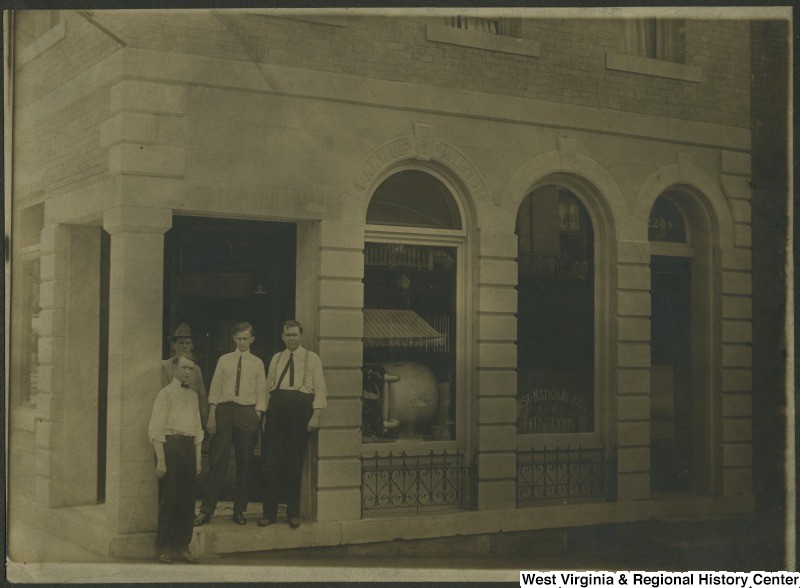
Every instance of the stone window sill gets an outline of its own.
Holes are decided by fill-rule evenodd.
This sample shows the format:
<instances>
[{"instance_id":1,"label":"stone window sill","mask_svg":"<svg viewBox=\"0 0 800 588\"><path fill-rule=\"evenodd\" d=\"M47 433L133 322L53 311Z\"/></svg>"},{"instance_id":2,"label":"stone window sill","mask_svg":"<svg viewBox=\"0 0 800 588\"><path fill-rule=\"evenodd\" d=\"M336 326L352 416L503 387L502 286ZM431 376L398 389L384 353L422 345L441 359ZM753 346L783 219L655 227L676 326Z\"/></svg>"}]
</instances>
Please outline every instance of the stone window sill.
<instances>
[{"instance_id":1,"label":"stone window sill","mask_svg":"<svg viewBox=\"0 0 800 588\"><path fill-rule=\"evenodd\" d=\"M442 24L428 23L426 30L426 40L431 41L518 55L540 57L540 43L533 40L461 29Z\"/></svg>"},{"instance_id":2,"label":"stone window sill","mask_svg":"<svg viewBox=\"0 0 800 588\"><path fill-rule=\"evenodd\" d=\"M606 69L628 72L692 82L700 82L702 78L702 68L695 66L669 62L655 59L608 52L606 56Z\"/></svg>"},{"instance_id":3,"label":"stone window sill","mask_svg":"<svg viewBox=\"0 0 800 588\"><path fill-rule=\"evenodd\" d=\"M65 22L62 20L46 32L41 35L23 49L20 52L19 60L21 65L28 63L43 53L59 41L65 37Z\"/></svg>"}]
</instances>

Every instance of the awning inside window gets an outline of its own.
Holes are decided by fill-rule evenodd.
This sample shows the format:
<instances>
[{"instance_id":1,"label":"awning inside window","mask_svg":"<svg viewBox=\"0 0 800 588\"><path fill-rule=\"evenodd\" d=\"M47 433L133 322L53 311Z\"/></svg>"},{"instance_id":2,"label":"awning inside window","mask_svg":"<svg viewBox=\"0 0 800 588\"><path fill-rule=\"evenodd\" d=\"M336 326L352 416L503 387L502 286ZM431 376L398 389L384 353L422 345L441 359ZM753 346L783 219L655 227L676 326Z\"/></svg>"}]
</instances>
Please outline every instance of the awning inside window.
<instances>
[{"instance_id":1,"label":"awning inside window","mask_svg":"<svg viewBox=\"0 0 800 588\"><path fill-rule=\"evenodd\" d=\"M364 341L367 346L372 347L392 346L417 347L444 342L445 337L415 312L411 310L389 309L364 309Z\"/></svg>"}]
</instances>

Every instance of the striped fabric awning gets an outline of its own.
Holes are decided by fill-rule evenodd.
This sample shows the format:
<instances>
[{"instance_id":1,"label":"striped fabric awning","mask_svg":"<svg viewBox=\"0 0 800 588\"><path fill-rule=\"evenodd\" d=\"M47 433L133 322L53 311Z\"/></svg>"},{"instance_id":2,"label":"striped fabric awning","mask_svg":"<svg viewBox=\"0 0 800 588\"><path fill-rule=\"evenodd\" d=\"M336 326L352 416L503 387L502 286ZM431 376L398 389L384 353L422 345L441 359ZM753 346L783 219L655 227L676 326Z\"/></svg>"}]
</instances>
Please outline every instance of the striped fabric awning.
<instances>
[{"instance_id":1,"label":"striped fabric awning","mask_svg":"<svg viewBox=\"0 0 800 588\"><path fill-rule=\"evenodd\" d=\"M437 331L413 310L385 309L364 309L364 341L369 346L422 346L434 343L440 343L444 341L444 335Z\"/></svg>"}]
</instances>

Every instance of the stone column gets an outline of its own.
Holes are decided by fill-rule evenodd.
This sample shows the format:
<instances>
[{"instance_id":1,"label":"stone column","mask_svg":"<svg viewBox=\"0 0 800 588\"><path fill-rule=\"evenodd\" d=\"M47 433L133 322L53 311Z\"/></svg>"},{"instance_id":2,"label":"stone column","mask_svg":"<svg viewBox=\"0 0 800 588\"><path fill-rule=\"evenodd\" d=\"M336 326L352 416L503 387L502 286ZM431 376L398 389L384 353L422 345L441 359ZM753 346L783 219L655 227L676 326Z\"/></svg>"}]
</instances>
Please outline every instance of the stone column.
<instances>
[{"instance_id":1,"label":"stone column","mask_svg":"<svg viewBox=\"0 0 800 588\"><path fill-rule=\"evenodd\" d=\"M477 313L477 389L472 392L477 406L474 412L477 420L473 445L478 453L478 508L482 510L516 508L516 418L517 367L516 332L517 292L515 288L518 277L516 258L518 250L517 236L512 232L480 231L478 240Z\"/></svg>"},{"instance_id":2,"label":"stone column","mask_svg":"<svg viewBox=\"0 0 800 588\"><path fill-rule=\"evenodd\" d=\"M616 405L617 418L618 497L620 501L647 500L650 496L650 332L650 243L635 241L618 241L617 290L617 310L618 324L616 341L618 378Z\"/></svg>"},{"instance_id":3,"label":"stone column","mask_svg":"<svg viewBox=\"0 0 800 588\"><path fill-rule=\"evenodd\" d=\"M313 242L318 244L317 256L318 312L314 328L318 335L319 349L328 388L328 406L323 413L317 448L317 485L316 520L323 521L357 519L361 517L361 466L360 461L361 439L361 408L363 345L363 320L364 224L329 221L322 221L314 227L319 232Z\"/></svg>"},{"instance_id":4,"label":"stone column","mask_svg":"<svg viewBox=\"0 0 800 588\"><path fill-rule=\"evenodd\" d=\"M172 217L170 209L119 206L105 211L102 225L111 236L110 254L108 404L106 497L109 531L120 533L135 533L155 529L157 513L157 488L154 476L154 453L147 437L147 428L154 399L160 388L160 366L162 343L162 331L164 232L171 227Z\"/></svg>"}]
</instances>

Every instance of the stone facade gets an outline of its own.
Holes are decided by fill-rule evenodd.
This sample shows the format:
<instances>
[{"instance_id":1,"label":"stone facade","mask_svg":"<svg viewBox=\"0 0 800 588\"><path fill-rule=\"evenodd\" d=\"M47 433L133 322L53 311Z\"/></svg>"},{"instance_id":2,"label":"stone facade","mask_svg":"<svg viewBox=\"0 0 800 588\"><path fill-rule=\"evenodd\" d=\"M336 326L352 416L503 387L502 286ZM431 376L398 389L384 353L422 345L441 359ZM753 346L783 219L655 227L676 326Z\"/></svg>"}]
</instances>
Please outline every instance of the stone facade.
<instances>
[{"instance_id":1,"label":"stone facade","mask_svg":"<svg viewBox=\"0 0 800 588\"><path fill-rule=\"evenodd\" d=\"M704 437L703 498L687 497L684 511L749 509L752 502L752 323L748 21L686 19L686 64L671 64L668 73L651 59L625 60L625 22L612 19L521 19L518 33L527 54L512 53L502 41L442 30L444 18L357 16L279 17L263 12L59 11L43 27L32 12L15 13L13 197L15 260L40 259L37 388L16 394L24 379L12 350L12 434L37 442L13 454L36 465L29 502L100 527L96 551L147 553L155 525L155 489L145 427L158 383L163 335L164 237L175 215L280 220L298 225L296 316L307 326L306 344L323 358L330 390L329 405L312 451L309 514L324 536L302 546L626 520L663 511L651 492L650 320L651 296L648 220L655 199L667 190L683 190L697 240L696 264L708 315L701 331L706 351L702 387L707 412L697 434ZM465 218L463 317L464 447L477 459L477 512L437 513L434 535L421 515L409 515L392 527L362 518L360 481L365 215L376 186L400 165L436 172L453 184ZM594 431L570 436L517 434L517 213L525 197L547 181L569 187L585 203L596 232L596 412ZM517 449L582 445L602 448L616 457L617 502L583 508L557 504L545 518L516 506ZM102 232L109 234L106 499L98 506L94 487L74 472L97 472L97 440L81 443L82 431L97 429L98 361L98 346ZM201 534L198 540L210 551L222 549L221 542ZM25 325L11 325L18 340L34 333ZM672 503L662 512L681 515Z\"/></svg>"}]
</instances>

